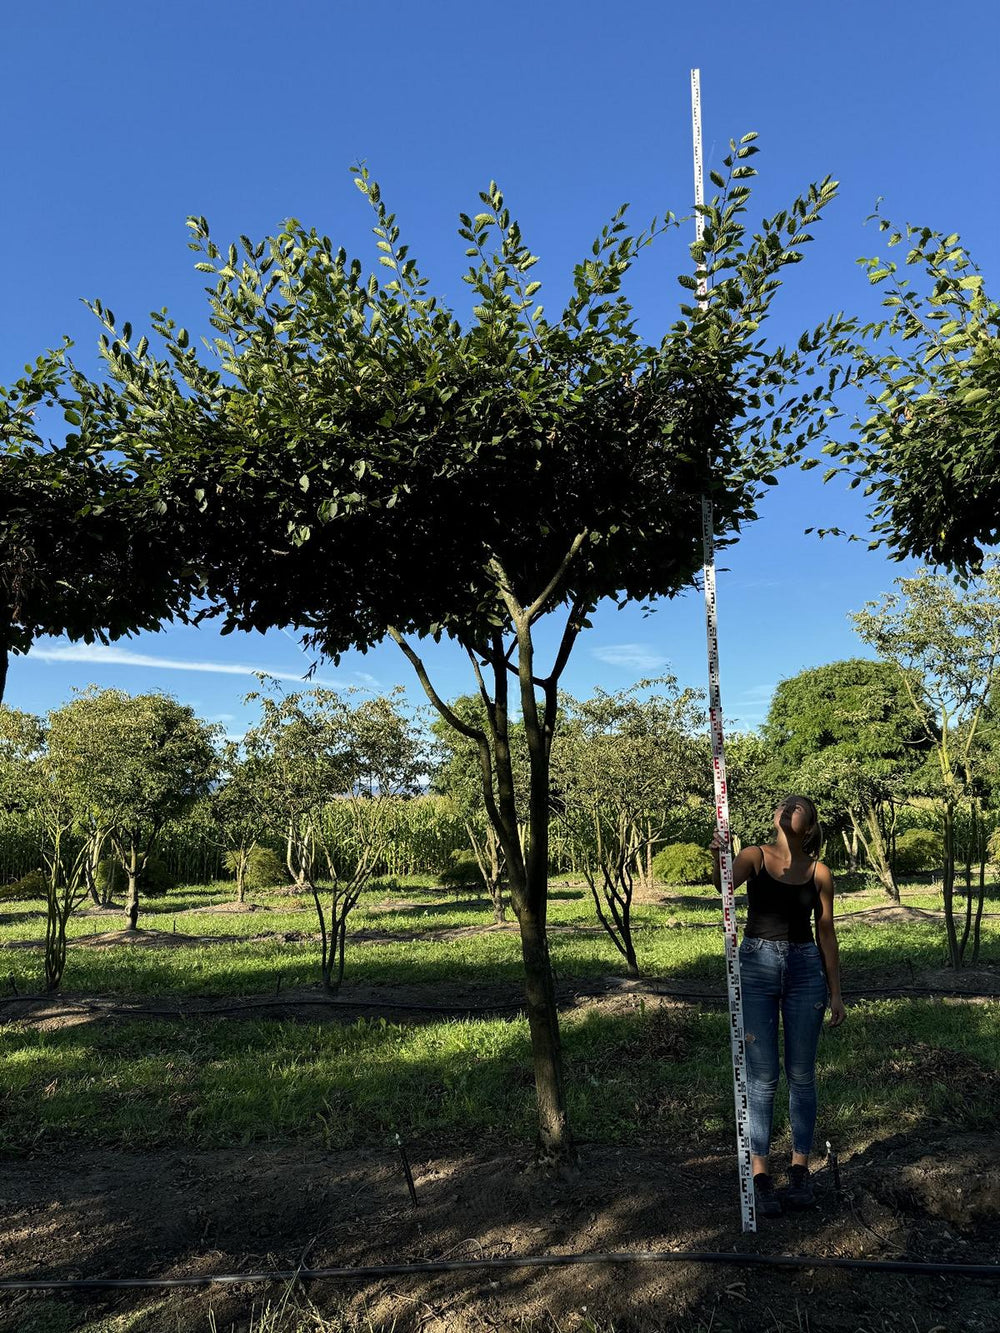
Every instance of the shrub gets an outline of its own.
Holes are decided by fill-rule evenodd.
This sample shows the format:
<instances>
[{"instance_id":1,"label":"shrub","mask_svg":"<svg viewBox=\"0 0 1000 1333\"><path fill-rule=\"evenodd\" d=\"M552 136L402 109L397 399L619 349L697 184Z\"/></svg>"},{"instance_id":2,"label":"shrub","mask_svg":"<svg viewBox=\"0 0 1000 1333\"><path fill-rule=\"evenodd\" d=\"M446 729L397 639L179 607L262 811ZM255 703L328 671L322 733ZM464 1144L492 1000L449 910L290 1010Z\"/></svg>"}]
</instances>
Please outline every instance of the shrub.
<instances>
[{"instance_id":1,"label":"shrub","mask_svg":"<svg viewBox=\"0 0 1000 1333\"><path fill-rule=\"evenodd\" d=\"M987 856L989 863L995 865L1000 864L1000 827L991 833L987 846Z\"/></svg>"},{"instance_id":2,"label":"shrub","mask_svg":"<svg viewBox=\"0 0 1000 1333\"><path fill-rule=\"evenodd\" d=\"M47 897L48 887L48 880L41 870L35 869L28 872L19 879L4 885L0 886L0 901L27 901Z\"/></svg>"},{"instance_id":3,"label":"shrub","mask_svg":"<svg viewBox=\"0 0 1000 1333\"><path fill-rule=\"evenodd\" d=\"M162 896L175 886L175 880L160 857L151 854L139 879L139 893L153 897ZM128 889L128 876L120 861L114 857L105 857L98 865L96 877L97 888L103 897L112 897L123 895Z\"/></svg>"},{"instance_id":4,"label":"shrub","mask_svg":"<svg viewBox=\"0 0 1000 1333\"><path fill-rule=\"evenodd\" d=\"M713 857L707 849L692 843L678 843L665 846L655 857L653 863L653 874L655 879L674 885L711 884L714 864Z\"/></svg>"},{"instance_id":5,"label":"shrub","mask_svg":"<svg viewBox=\"0 0 1000 1333\"><path fill-rule=\"evenodd\" d=\"M482 886L482 878L478 863L473 853L468 850L454 850L451 854L451 863L439 876L441 884L450 887Z\"/></svg>"},{"instance_id":6,"label":"shrub","mask_svg":"<svg viewBox=\"0 0 1000 1333\"><path fill-rule=\"evenodd\" d=\"M127 876L119 861L115 858L105 857L98 864L96 875L96 886L103 897L111 897L124 893L127 887Z\"/></svg>"},{"instance_id":7,"label":"shrub","mask_svg":"<svg viewBox=\"0 0 1000 1333\"><path fill-rule=\"evenodd\" d=\"M913 828L900 835L897 840L895 866L897 873L901 874L916 873L926 870L937 870L941 868L944 858L943 840L941 834L934 830L923 828Z\"/></svg>"},{"instance_id":8,"label":"shrub","mask_svg":"<svg viewBox=\"0 0 1000 1333\"><path fill-rule=\"evenodd\" d=\"M257 845L251 849L247 864L244 884L247 891L261 891L285 885L288 880L288 872L285 863L279 855L271 848ZM230 872L235 875L238 863L238 855L234 850L226 854L226 865Z\"/></svg>"}]
</instances>

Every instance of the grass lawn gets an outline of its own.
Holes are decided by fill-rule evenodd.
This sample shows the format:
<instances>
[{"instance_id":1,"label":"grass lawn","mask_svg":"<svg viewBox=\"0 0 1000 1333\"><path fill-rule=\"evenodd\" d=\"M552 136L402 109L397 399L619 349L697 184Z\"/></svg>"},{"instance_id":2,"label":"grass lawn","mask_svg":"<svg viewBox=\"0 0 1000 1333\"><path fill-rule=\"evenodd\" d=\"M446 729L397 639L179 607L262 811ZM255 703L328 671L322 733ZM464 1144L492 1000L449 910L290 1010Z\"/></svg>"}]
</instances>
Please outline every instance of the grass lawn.
<instances>
[{"instance_id":1,"label":"grass lawn","mask_svg":"<svg viewBox=\"0 0 1000 1333\"><path fill-rule=\"evenodd\" d=\"M1 1029L0 1076L4 1090L0 1150L9 1154L85 1143L230 1145L306 1134L336 1148L380 1141L396 1129L407 1135L486 1131L501 1141L522 1141L532 1133L533 1096L526 1022L519 1018L437 1022L413 1027L364 1018L353 1025L248 1019L237 1021L104 1021L43 1030L13 1021ZM819 1135L845 1143L929 1121L976 1128L992 1123L1000 1058L999 1003L948 1005L935 999L895 998L855 1003L843 1028L822 1035L819 1056L822 1104ZM630 1013L587 1008L566 1014L563 1023L572 1122L581 1137L623 1142L652 1133L695 1141L729 1135L731 1080L726 1016L722 1012L637 1005ZM241 938L163 948L122 945L70 949L63 993L165 996L272 994L280 972L284 988L316 983L318 943L282 940L279 933L314 931L313 908L296 909L285 894L260 897L264 912L216 913L195 910L229 901L228 884L190 887L147 904L141 921L150 929ZM490 923L488 907L417 884L376 885L366 893L351 923L356 931L392 931L410 938L349 946L347 977L360 984L469 987L521 978L520 947L515 930L435 940L426 931ZM719 921L718 899L711 890L692 888L677 902L642 904L636 910L637 951L648 974L693 979L721 988L725 977L718 933L696 926ZM843 975L886 976L910 963L917 972L946 962L941 920L872 921L859 915L844 920L839 931ZM560 981L621 973L620 960L609 940L592 933L594 911L585 887L554 888L551 945L554 968ZM38 989L42 953L36 948L7 948L3 965L22 992ZM43 930L42 903L9 904L3 939L37 939ZM76 917L71 938L120 928L115 916ZM988 919L983 930L984 962L1000 956L998 920ZM880 903L879 896L845 895L845 910ZM934 906L930 891L903 901ZM775 1131L785 1124L779 1096ZM681 919L692 929L668 928Z\"/></svg>"},{"instance_id":2,"label":"grass lawn","mask_svg":"<svg viewBox=\"0 0 1000 1333\"><path fill-rule=\"evenodd\" d=\"M486 1131L493 1142L524 1141L532 1136L532 1090L527 1025L521 1018L451 1021L411 1027L364 1019L348 1026L269 1021L131 1022L75 1025L48 1031L11 1024L0 1049L0 1082L4 1090L0 1153L114 1143L122 1148L235 1145L307 1134L336 1149L385 1141L395 1129L408 1136ZM822 1091L818 1143L826 1136L842 1144L935 1124L983 1130L993 1126L1000 1065L999 1005L944 1005L932 1000L895 999L860 1003L840 1031L822 1035L817 1068ZM626 1015L587 1010L567 1014L563 1028L572 1124L583 1139L626 1142L656 1134L688 1144L728 1137L732 1091L726 1014L641 1007ZM778 1097L774 1130L780 1135L786 1120Z\"/></svg>"}]
</instances>

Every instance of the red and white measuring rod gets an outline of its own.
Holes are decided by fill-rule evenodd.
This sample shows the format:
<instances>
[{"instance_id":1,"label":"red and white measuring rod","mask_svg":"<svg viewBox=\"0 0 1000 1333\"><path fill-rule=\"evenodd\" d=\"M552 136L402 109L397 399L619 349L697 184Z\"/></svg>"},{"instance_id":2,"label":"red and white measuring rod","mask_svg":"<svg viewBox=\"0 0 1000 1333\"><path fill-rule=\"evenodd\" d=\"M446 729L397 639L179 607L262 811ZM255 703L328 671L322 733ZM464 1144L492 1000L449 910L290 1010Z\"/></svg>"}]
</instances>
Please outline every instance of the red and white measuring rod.
<instances>
[{"instance_id":1,"label":"red and white measuring rod","mask_svg":"<svg viewBox=\"0 0 1000 1333\"><path fill-rule=\"evenodd\" d=\"M709 682L709 710L713 766L716 822L720 851L723 914L740 1186L743 1232L757 1231L749 1135L745 1045L732 856L720 686L713 513L711 497L702 496L703 567L706 614ZM704 221L702 210L704 195L700 88L700 69L691 70L691 92L697 241L703 239ZM701 267L698 276L698 298L703 309L707 303L707 275Z\"/></svg>"}]
</instances>

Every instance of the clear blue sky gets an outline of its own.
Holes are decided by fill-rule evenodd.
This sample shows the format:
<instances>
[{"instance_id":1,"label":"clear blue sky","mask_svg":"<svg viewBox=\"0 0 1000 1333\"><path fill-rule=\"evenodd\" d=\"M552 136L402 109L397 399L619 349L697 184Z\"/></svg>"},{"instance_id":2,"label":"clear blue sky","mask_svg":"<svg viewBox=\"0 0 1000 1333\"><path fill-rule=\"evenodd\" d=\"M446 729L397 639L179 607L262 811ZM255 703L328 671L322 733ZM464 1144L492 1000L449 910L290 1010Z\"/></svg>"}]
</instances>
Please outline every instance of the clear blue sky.
<instances>
[{"instance_id":1,"label":"clear blue sky","mask_svg":"<svg viewBox=\"0 0 1000 1333\"><path fill-rule=\"evenodd\" d=\"M13 0L3 11L7 57L0 93L5 204L0 221L5 268L0 381L13 379L24 362L68 333L80 365L96 371L96 324L78 300L97 296L140 329L149 310L167 304L183 325L204 327L203 282L186 247L185 216L204 213L217 239L265 234L293 215L369 259L373 254L366 206L347 175L352 161L366 159L432 287L461 304L463 245L455 235L456 214L474 210L477 190L496 178L541 262L550 308L556 305L569 270L617 204L630 200L637 221L692 206L688 70L701 67L707 166L718 165L729 138L756 129L761 145L755 211L783 208L805 184L828 173L843 182L840 197L782 296L775 332L790 333L844 307L867 314L875 308L856 257L876 252L876 233L862 224L880 195L890 217L958 231L997 287L996 73L1000 19L995 0L969 0L948 15L927 0L748 5L518 0L490 7L444 0L363 4L350 0L211 0L205 4ZM778 678L860 650L846 615L887 588L902 569L862 545L802 535L814 523L860 528L864 516L858 495L821 483L819 471L785 474L720 576L724 707L731 726L758 724ZM131 690L165 689L238 734L247 715L239 699L255 683L238 668L259 667L295 678L308 662L288 635L219 637L212 628L167 627L81 661L78 649L50 641L11 665L7 703L42 712L90 681ZM701 597L693 592L644 619L638 609L602 608L564 676L571 693L623 686L666 667L693 686L705 680ZM647 252L631 290L649 337L674 315L686 238ZM409 668L392 644L319 673L333 683L412 687ZM445 695L470 688L465 660L443 646L428 653Z\"/></svg>"}]
</instances>

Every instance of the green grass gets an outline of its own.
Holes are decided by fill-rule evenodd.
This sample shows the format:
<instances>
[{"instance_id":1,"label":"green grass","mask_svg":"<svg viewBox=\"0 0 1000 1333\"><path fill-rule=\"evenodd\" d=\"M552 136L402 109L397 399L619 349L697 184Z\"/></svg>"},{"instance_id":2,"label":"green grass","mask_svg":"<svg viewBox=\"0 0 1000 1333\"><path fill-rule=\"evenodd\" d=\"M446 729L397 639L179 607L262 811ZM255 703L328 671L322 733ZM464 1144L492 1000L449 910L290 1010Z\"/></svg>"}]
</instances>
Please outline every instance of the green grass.
<instances>
[{"instance_id":1,"label":"green grass","mask_svg":"<svg viewBox=\"0 0 1000 1333\"><path fill-rule=\"evenodd\" d=\"M74 1026L49 1031L8 1026L0 1056L0 1086L5 1088L0 1153L116 1144L124 1148L233 1145L307 1135L331 1149L384 1142L393 1131L415 1136L487 1131L494 1142L523 1142L532 1135L533 1112L527 1023L494 1019L439 1022L413 1028L367 1019L348 1026L266 1021L207 1021L183 1026L161 1020ZM822 1092L817 1139L846 1143L931 1123L983 1129L993 1124L1000 1057L1000 1004L949 1006L930 1000L891 1000L859 1003L842 1029L822 1035L817 1068ZM571 1120L580 1138L627 1142L656 1134L682 1143L723 1141L729 1133L732 1095L727 1015L717 1012L640 1010L621 1016L582 1010L564 1017L563 1036ZM775 1135L783 1133L786 1113L777 1099ZM941 1051L952 1053L945 1078L939 1066Z\"/></svg>"},{"instance_id":2,"label":"green grass","mask_svg":"<svg viewBox=\"0 0 1000 1333\"><path fill-rule=\"evenodd\" d=\"M148 929L193 936L228 936L232 939L166 948L124 945L107 948L71 948L64 977L64 992L159 996L178 995L225 996L274 993L280 973L283 988L313 985L318 977L319 940L284 941L284 933L316 934L318 925L311 901L297 909L284 894L260 895L258 902L269 909L245 914L194 910L230 901L231 884L184 887L145 903L140 923ZM489 904L422 884L375 883L363 896L350 920L351 931L385 931L409 938L348 945L347 980L363 985L474 985L479 982L517 982L521 976L520 949L515 929L449 940L419 938L434 930L491 924ZM724 980L723 958L717 931L693 927L719 925L719 899L710 888L683 889L680 901L636 905L633 929L641 966L647 975L679 977L721 988ZM875 983L885 975L945 966L947 955L943 919L873 921L864 915L843 917L838 930L845 986ZM549 912L552 960L559 980L586 979L621 971L621 959L609 939L593 932L596 920L587 886L554 887ZM44 903L2 904L0 942L40 939L44 932ZM0 958L0 976L10 977L20 992L35 992L41 985L42 955L40 948L7 948ZM76 915L69 923L70 942L121 928L121 921L113 915ZM1000 958L1000 919L984 919L982 926L983 961ZM843 896L844 911L885 903L881 893L859 896L856 891ZM919 895L904 898L909 905L934 905L939 896L922 886ZM998 887L991 886L988 911L1000 907ZM678 921L693 929L667 929Z\"/></svg>"}]
</instances>

